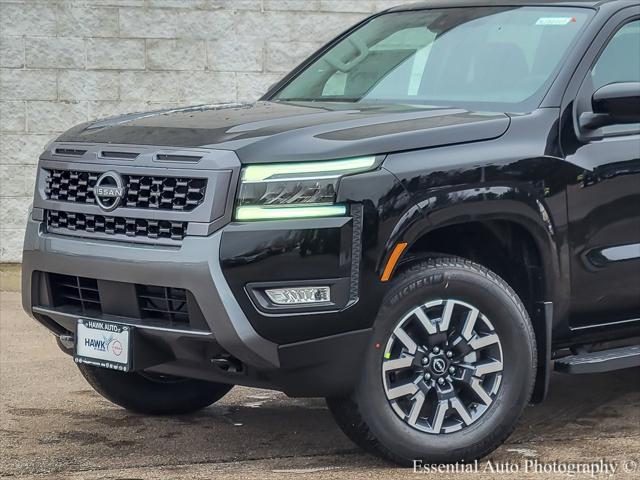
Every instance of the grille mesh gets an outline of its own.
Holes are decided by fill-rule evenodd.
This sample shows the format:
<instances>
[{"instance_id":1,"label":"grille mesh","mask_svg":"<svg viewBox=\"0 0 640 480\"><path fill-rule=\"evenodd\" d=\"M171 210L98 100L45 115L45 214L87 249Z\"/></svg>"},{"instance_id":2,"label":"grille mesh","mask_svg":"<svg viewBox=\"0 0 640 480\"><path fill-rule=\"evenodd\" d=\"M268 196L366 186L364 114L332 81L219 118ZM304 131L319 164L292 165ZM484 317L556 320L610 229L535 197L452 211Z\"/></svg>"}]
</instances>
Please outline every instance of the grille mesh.
<instances>
[{"instance_id":1,"label":"grille mesh","mask_svg":"<svg viewBox=\"0 0 640 480\"><path fill-rule=\"evenodd\" d=\"M204 201L207 183L206 179L197 178L154 176L122 175L126 189L126 196L123 200L122 207L165 210L191 211ZM93 189L101 173L70 170L48 170L45 187L47 198L58 201L89 204L96 204Z\"/></svg>"},{"instance_id":2,"label":"grille mesh","mask_svg":"<svg viewBox=\"0 0 640 480\"><path fill-rule=\"evenodd\" d=\"M79 203L95 204L95 198L93 193L93 189L99 176L99 173L56 170L52 170L48 172L46 181L45 192L48 198L55 200Z\"/></svg>"},{"instance_id":3,"label":"grille mesh","mask_svg":"<svg viewBox=\"0 0 640 480\"><path fill-rule=\"evenodd\" d=\"M49 228L59 229L65 229L73 231L83 231L93 233L102 233L110 235L125 235L129 237L145 237L151 239L161 239L182 240L186 234L187 222L117 217L58 211L48 211L47 218L47 224Z\"/></svg>"}]
</instances>

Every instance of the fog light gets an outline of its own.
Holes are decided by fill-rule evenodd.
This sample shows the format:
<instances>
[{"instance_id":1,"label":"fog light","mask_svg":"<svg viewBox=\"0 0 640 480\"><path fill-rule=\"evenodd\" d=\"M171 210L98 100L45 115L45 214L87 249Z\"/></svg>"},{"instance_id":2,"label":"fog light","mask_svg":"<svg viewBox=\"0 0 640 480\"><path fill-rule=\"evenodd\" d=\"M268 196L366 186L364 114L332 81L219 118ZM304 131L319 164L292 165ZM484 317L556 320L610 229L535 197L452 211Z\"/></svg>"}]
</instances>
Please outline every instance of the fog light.
<instances>
[{"instance_id":1,"label":"fog light","mask_svg":"<svg viewBox=\"0 0 640 480\"><path fill-rule=\"evenodd\" d=\"M274 304L283 305L306 304L328 302L330 301L330 288L327 286L322 286L318 287L297 287L273 289L264 290L268 297Z\"/></svg>"}]
</instances>

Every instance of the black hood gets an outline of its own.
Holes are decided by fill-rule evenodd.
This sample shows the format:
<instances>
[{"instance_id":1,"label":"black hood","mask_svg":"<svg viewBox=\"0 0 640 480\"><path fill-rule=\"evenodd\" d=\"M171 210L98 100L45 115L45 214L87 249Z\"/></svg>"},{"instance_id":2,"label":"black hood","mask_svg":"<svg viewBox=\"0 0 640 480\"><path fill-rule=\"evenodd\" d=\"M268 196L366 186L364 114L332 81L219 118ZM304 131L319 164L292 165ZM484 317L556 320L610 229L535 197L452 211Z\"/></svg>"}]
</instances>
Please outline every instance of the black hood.
<instances>
[{"instance_id":1,"label":"black hood","mask_svg":"<svg viewBox=\"0 0 640 480\"><path fill-rule=\"evenodd\" d=\"M375 105L307 102L302 103L259 102L251 105L205 106L127 115L79 125L64 133L58 140L62 142L78 142L215 148L235 151L243 163L253 163L315 159L327 159L386 153L452 144L492 139L500 136L508 129L509 117L505 114L471 112L466 110L400 105Z\"/></svg>"}]
</instances>

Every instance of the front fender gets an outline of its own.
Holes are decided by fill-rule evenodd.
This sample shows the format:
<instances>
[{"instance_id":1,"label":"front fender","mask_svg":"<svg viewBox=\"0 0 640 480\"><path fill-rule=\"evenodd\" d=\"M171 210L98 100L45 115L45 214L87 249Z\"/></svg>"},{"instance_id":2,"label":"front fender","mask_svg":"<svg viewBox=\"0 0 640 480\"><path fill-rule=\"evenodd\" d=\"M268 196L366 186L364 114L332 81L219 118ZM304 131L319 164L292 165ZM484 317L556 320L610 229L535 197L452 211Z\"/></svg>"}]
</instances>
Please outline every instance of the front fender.
<instances>
[{"instance_id":1,"label":"front fender","mask_svg":"<svg viewBox=\"0 0 640 480\"><path fill-rule=\"evenodd\" d=\"M386 246L385 259L396 243L404 240L410 245L425 234L441 227L475 221L502 220L516 223L527 231L535 241L543 261L545 280L545 301L554 301L554 317L562 318L568 310L569 287L570 283L566 190L579 172L562 158L557 150L555 123L557 112L548 109L513 118L510 130L499 139L389 155L383 165L407 190L412 205L421 212L420 218L406 215L398 221Z\"/></svg>"},{"instance_id":2,"label":"front fender","mask_svg":"<svg viewBox=\"0 0 640 480\"><path fill-rule=\"evenodd\" d=\"M384 265L390 251L399 242L408 242L407 252L411 252L411 245L426 234L440 228L458 224L496 220L511 222L525 230L534 240L541 257L544 270L544 301L554 301L554 319L563 319L568 311L570 276L569 268L567 203L566 199L567 185L574 181L578 173L575 167L561 158L557 142L557 112L553 109L541 109L526 115L513 116L511 125L507 133L498 139L388 155L382 167L392 173L407 190L411 204L422 213L419 217L406 215L399 219L387 243L381 264Z\"/></svg>"},{"instance_id":3,"label":"front fender","mask_svg":"<svg viewBox=\"0 0 640 480\"><path fill-rule=\"evenodd\" d=\"M563 271L561 260L561 241L550 208L546 203L544 195L521 186L495 184L469 188L444 188L433 191L423 200L415 204L422 214L418 216L409 211L400 218L386 244L384 258L380 263L379 269L384 268L386 258L390 256L394 245L405 241L408 245L407 252L421 238L431 232L444 227L472 222L485 222L495 220L512 222L522 227L534 238L543 262L545 281L545 299L554 300L562 286Z\"/></svg>"}]
</instances>

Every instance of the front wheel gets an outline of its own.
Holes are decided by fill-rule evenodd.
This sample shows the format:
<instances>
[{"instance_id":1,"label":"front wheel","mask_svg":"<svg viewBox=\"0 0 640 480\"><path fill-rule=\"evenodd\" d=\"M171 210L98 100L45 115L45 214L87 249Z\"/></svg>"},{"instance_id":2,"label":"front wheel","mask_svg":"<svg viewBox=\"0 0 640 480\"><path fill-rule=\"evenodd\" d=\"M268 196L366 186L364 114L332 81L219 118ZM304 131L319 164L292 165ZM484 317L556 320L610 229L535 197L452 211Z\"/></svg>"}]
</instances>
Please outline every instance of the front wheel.
<instances>
[{"instance_id":1,"label":"front wheel","mask_svg":"<svg viewBox=\"0 0 640 480\"><path fill-rule=\"evenodd\" d=\"M474 460L494 450L510 435L532 392L536 360L536 347L534 333L524 306L515 293L500 277L478 264L456 257L434 259L416 264L398 275L384 301L375 323L371 347L365 357L363 374L353 394L349 398L328 399L329 408L345 433L357 444L369 451L403 465L411 465L415 459L426 463L449 463Z\"/></svg>"},{"instance_id":2,"label":"front wheel","mask_svg":"<svg viewBox=\"0 0 640 480\"><path fill-rule=\"evenodd\" d=\"M134 412L153 415L163 415L188 413L202 409L214 403L223 397L233 387L231 385L163 375L134 372L127 373L78 363L79 370L95 391L111 402Z\"/></svg>"}]
</instances>

